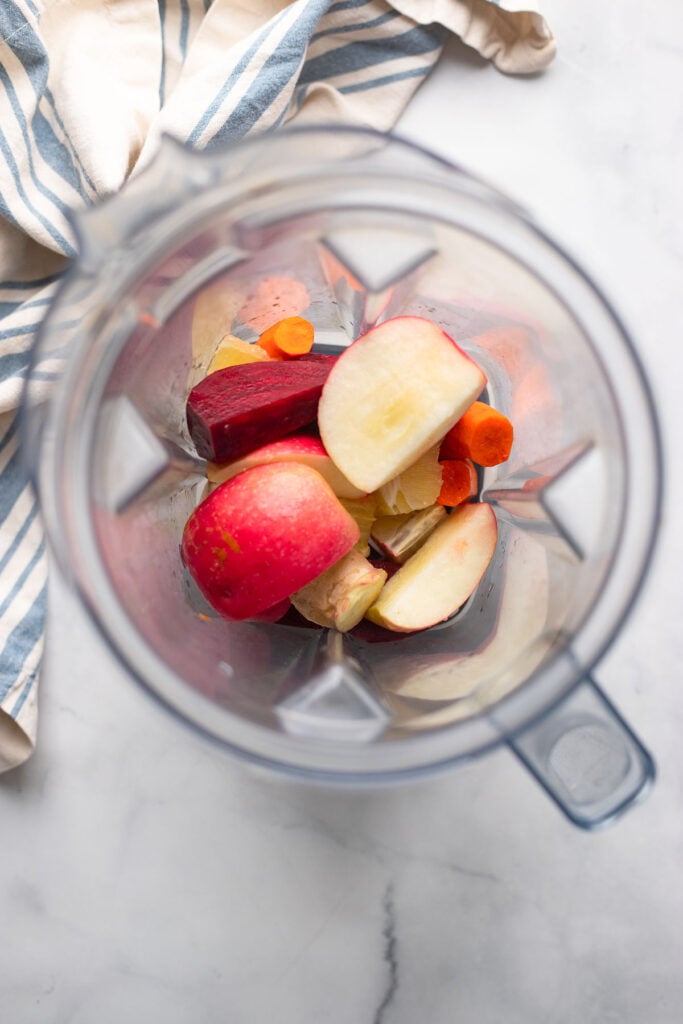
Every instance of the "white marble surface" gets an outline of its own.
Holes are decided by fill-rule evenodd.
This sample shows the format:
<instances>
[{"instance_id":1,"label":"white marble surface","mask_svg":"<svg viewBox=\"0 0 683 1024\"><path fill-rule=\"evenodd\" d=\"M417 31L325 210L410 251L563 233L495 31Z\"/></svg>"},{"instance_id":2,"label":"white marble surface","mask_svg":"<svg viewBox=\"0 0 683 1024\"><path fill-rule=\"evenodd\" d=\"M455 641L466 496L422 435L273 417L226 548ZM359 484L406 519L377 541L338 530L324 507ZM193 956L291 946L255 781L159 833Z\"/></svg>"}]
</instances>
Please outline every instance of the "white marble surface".
<instances>
[{"instance_id":1,"label":"white marble surface","mask_svg":"<svg viewBox=\"0 0 683 1024\"><path fill-rule=\"evenodd\" d=\"M560 55L548 74L534 80L506 79L459 46L453 46L402 122L405 133L456 159L516 196L593 272L626 318L645 359L662 413L667 447L668 488L659 549L643 598L596 675L658 759L659 780L648 800L607 832L588 836L572 828L503 750L441 778L402 789L356 793L325 792L247 775L161 713L124 677L58 580L54 579L38 753L26 767L0 779L0 1021L4 1024L244 1024L272 1020L285 1024L678 1024L683 1014L683 835L682 544L676 509L683 497L683 471L677 451L682 373L683 181L683 13L677 0L596 5L587 0L548 0L543 6L559 40Z\"/></svg>"}]
</instances>

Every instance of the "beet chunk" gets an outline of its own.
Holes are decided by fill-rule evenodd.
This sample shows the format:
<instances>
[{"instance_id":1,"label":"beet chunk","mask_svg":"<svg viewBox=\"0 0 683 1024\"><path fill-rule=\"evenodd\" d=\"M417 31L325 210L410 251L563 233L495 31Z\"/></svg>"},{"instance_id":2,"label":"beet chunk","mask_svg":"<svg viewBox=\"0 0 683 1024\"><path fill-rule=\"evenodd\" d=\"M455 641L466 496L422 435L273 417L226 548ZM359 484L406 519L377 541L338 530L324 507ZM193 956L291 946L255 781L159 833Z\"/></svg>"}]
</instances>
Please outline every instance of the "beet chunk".
<instances>
[{"instance_id":1,"label":"beet chunk","mask_svg":"<svg viewBox=\"0 0 683 1024\"><path fill-rule=\"evenodd\" d=\"M257 362L227 367L209 375L191 390L187 404L187 421L190 435L200 456L218 463L234 460L265 444L276 440L315 421L322 387L335 361L335 356L317 355L284 361Z\"/></svg>"}]
</instances>

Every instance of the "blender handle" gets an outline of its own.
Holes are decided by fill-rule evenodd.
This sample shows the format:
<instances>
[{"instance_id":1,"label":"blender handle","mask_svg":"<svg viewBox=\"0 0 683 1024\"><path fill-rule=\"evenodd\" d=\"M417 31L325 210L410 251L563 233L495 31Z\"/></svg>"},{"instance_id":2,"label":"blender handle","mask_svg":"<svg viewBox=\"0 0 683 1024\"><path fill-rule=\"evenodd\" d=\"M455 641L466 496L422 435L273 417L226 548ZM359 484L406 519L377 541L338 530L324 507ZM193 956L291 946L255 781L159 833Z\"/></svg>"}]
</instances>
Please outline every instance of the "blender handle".
<instances>
[{"instance_id":1,"label":"blender handle","mask_svg":"<svg viewBox=\"0 0 683 1024\"><path fill-rule=\"evenodd\" d=\"M590 676L586 676L558 705L531 726L508 740L509 746L569 819L577 826L590 830L609 824L646 794L655 777L655 765L650 755L612 704Z\"/></svg>"}]
</instances>

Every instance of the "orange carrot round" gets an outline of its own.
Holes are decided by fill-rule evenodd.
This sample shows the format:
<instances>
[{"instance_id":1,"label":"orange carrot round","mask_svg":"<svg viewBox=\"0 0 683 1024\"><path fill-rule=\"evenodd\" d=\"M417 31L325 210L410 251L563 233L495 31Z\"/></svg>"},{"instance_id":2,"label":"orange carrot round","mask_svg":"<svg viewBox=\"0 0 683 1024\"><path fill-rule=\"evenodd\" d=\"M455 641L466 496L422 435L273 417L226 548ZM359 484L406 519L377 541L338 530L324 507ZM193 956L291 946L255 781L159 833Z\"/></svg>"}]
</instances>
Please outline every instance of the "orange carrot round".
<instances>
[{"instance_id":1,"label":"orange carrot round","mask_svg":"<svg viewBox=\"0 0 683 1024\"><path fill-rule=\"evenodd\" d=\"M273 358L290 358L306 354L312 350L314 336L314 329L312 324L307 320L299 316L292 316L281 320L269 327L258 339L258 344Z\"/></svg>"},{"instance_id":2,"label":"orange carrot round","mask_svg":"<svg viewBox=\"0 0 683 1024\"><path fill-rule=\"evenodd\" d=\"M438 504L449 507L456 507L477 493L478 482L476 470L472 462L468 459L462 459L441 461L442 475L442 485L437 500Z\"/></svg>"},{"instance_id":3,"label":"orange carrot round","mask_svg":"<svg viewBox=\"0 0 683 1024\"><path fill-rule=\"evenodd\" d=\"M445 436L442 442L439 455L439 459L470 459L482 466L488 467L497 465L507 460L510 454L513 440L513 427L509 419L497 410L482 402L475 401Z\"/></svg>"}]
</instances>

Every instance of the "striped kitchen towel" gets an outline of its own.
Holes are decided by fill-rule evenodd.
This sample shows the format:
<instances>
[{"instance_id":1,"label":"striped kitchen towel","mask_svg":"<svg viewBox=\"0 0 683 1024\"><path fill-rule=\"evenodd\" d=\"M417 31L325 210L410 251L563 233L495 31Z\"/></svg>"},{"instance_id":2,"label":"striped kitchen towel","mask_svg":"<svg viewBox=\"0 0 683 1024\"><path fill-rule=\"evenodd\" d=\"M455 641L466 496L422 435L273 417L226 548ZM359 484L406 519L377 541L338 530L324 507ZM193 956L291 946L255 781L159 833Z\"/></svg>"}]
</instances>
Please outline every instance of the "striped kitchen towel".
<instances>
[{"instance_id":1,"label":"striped kitchen towel","mask_svg":"<svg viewBox=\"0 0 683 1024\"><path fill-rule=\"evenodd\" d=\"M449 31L456 34L507 73L541 70L554 56L554 43L543 19L521 0L241 0L0 0L0 772L24 761L35 743L37 682L42 651L46 593L46 557L40 519L19 458L16 413L33 338L65 263L78 254L68 211L81 209L118 190L127 178L151 159L161 134L167 132L197 147L209 147L290 121L360 123L388 130L437 60Z\"/></svg>"}]
</instances>

